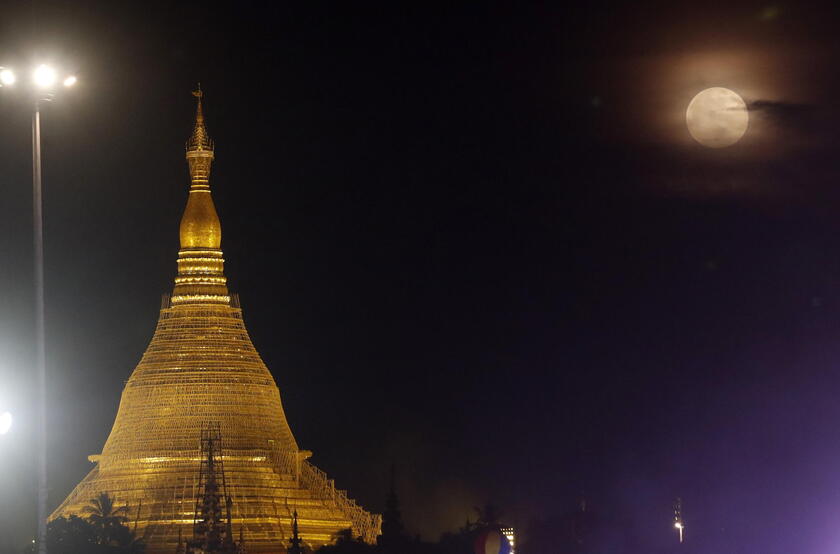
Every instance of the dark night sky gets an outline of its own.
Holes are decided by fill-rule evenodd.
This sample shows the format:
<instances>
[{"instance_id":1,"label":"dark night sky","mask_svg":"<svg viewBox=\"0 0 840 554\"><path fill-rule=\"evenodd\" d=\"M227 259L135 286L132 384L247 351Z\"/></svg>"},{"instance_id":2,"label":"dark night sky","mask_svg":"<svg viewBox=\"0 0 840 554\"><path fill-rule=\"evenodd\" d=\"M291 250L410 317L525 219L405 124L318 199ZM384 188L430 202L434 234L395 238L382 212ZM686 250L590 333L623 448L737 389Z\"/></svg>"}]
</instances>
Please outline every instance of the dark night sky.
<instances>
[{"instance_id":1,"label":"dark night sky","mask_svg":"<svg viewBox=\"0 0 840 554\"><path fill-rule=\"evenodd\" d=\"M593 508L627 524L650 553L672 544L671 501L683 496L690 537L700 552L833 552L840 540L840 407L840 212L835 13L813 5L750 3L537 5L501 4L457 7L239 3L217 11L204 4L10 3L0 23L0 64L26 64L40 55L79 72L80 86L45 109L46 256L51 410L51 508L89 471L86 455L100 452L116 413L120 391L152 335L161 293L170 292L187 181L183 144L190 131L195 81L204 86L209 129L218 144L212 179L231 289L240 293L250 334L277 381L293 432L315 462L370 510L383 510L389 467L395 462L407 526L429 538L461 524L478 504L493 500L519 528L535 516L549 518L571 509L583 491ZM29 116L24 101L5 88L0 101L0 401L18 416L14 432L0 440L0 498L0 548L32 536L33 490L28 438L32 321ZM706 150L690 139L681 116L692 95L709 86L733 87L750 105L751 127L741 142L725 150Z\"/></svg>"}]
</instances>

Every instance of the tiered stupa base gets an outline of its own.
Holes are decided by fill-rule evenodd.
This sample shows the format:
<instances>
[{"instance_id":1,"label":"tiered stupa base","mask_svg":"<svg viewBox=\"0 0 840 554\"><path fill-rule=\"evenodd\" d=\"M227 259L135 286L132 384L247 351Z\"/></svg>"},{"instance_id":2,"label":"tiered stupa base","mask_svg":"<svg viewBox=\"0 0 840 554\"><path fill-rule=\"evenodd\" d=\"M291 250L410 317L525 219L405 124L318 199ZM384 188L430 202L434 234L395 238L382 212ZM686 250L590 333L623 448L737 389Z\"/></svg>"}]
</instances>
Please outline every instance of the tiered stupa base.
<instances>
[{"instance_id":1,"label":"tiered stupa base","mask_svg":"<svg viewBox=\"0 0 840 554\"><path fill-rule=\"evenodd\" d=\"M305 545L313 548L334 542L337 533L352 526L352 522L327 500L316 498L312 491L300 486L293 475L280 475L271 467L269 453L264 451L244 456L224 454L225 474L232 501L232 528L237 538L242 528L248 553L284 553L291 535L292 513L297 510L300 533ZM192 537L198 474L197 470L202 454L197 450L184 456L183 461L162 463L151 460L128 462L101 474L97 467L83 480L59 511L65 514L82 514L83 507L99 494L105 491L115 499L118 506L129 505L129 526L137 529L137 534L146 540L148 554L174 554L180 534L184 537Z\"/></svg>"}]
</instances>

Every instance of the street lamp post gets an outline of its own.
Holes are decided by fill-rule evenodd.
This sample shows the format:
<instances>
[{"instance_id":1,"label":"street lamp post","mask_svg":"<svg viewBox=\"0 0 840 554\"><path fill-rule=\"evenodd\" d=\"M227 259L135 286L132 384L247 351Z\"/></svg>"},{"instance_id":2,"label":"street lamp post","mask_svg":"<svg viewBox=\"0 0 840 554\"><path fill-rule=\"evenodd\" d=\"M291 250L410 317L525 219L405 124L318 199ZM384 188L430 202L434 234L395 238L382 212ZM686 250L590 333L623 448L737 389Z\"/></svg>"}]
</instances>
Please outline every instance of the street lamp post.
<instances>
[{"instance_id":1,"label":"street lamp post","mask_svg":"<svg viewBox=\"0 0 840 554\"><path fill-rule=\"evenodd\" d=\"M37 508L37 554L47 554L46 536L48 487L47 476L47 390L45 341L44 259L43 232L43 208L41 154L40 108L42 102L50 101L54 98L57 75L55 70L45 65L39 65L32 73L32 86L30 90L34 104L32 123L33 203L34 282L35 288L35 339L36 343L35 360L39 401L37 411L38 415ZM0 67L0 86L13 86L18 82L13 69ZM76 77L71 75L64 79L63 85L68 88L76 83Z\"/></svg>"},{"instance_id":2,"label":"street lamp post","mask_svg":"<svg viewBox=\"0 0 840 554\"><path fill-rule=\"evenodd\" d=\"M33 161L33 235L34 257L35 307L36 369L40 400L38 408L38 455L37 478L38 483L37 504L38 524L37 533L38 554L46 554L46 518L48 489L47 484L47 467L46 442L47 438L46 411L47 398L46 389L45 334L44 267L43 236L43 209L41 163L40 110L40 99L36 98L34 106L32 123Z\"/></svg>"}]
</instances>

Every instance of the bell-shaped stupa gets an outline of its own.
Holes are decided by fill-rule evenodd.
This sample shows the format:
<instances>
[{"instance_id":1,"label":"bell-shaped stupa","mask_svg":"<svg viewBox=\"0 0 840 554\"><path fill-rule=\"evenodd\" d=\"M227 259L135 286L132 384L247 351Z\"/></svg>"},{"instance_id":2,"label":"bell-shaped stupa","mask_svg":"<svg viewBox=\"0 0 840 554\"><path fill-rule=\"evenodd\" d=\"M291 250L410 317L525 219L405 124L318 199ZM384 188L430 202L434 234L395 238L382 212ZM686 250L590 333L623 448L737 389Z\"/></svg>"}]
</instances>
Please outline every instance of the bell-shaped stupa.
<instances>
[{"instance_id":1,"label":"bell-shaped stupa","mask_svg":"<svg viewBox=\"0 0 840 554\"><path fill-rule=\"evenodd\" d=\"M101 493L109 493L117 505L129 505L128 524L146 539L148 554L170 554L176 551L180 535L192 536L197 483L202 460L201 433L208 423L217 424L225 444L223 458L232 509L232 528L243 534L250 553L286 552L296 511L300 536L310 548L333 542L339 532L347 528L370 544L380 532L381 517L364 511L307 459L312 453L299 449L286 420L277 385L250 340L236 296L231 296L227 289L221 245L221 225L212 200L209 179L215 148L206 130L202 108L202 94L199 89L194 130L186 145L191 183L187 203L180 225L180 247L173 295L164 297L156 330L145 353L124 387L115 422L101 454L89 457L96 465L53 513L51 518L83 513L81 509Z\"/></svg>"}]
</instances>

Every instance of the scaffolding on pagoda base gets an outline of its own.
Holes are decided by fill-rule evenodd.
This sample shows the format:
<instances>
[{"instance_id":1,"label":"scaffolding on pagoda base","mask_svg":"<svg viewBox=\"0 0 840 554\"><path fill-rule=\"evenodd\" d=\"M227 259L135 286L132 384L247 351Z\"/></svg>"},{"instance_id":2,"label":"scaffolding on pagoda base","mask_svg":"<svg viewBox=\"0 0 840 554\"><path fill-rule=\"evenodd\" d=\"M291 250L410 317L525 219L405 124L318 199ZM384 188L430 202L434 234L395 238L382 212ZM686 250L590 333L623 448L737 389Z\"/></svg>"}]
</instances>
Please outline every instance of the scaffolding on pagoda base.
<instances>
[{"instance_id":1,"label":"scaffolding on pagoda base","mask_svg":"<svg viewBox=\"0 0 840 554\"><path fill-rule=\"evenodd\" d=\"M369 544L375 544L378 536L381 532L382 518L381 514L371 514L367 512L352 499L347 494L344 490L336 489L334 480L327 477L325 473L307 461L312 453L304 450L292 451L276 447L274 441L268 440L270 448L268 457L272 466L277 473L293 476L297 485L312 491L313 495L346 514L351 523L350 529L352 534Z\"/></svg>"},{"instance_id":2,"label":"scaffolding on pagoda base","mask_svg":"<svg viewBox=\"0 0 840 554\"><path fill-rule=\"evenodd\" d=\"M244 541L241 527L239 543L233 541L232 519L231 514L232 499L228 493L223 463L221 429L219 423L209 422L201 433L201 445L202 459L199 474L193 529L193 537L184 544L180 535L176 554L245 554ZM222 509L222 500L224 500L224 513Z\"/></svg>"},{"instance_id":3,"label":"scaffolding on pagoda base","mask_svg":"<svg viewBox=\"0 0 840 554\"><path fill-rule=\"evenodd\" d=\"M272 475L281 476L289 487L308 491L313 501L320 502L325 508L340 510L345 516L353 535L370 544L375 543L381 529L382 515L368 513L343 491L335 487L335 481L308 461L311 451L284 448L270 439L264 448L235 453L227 451L222 455L219 447L214 446L214 466L218 472L219 462L224 460L234 463L234 469L240 472L246 467L260 468L265 467ZM120 500L138 507L132 514L134 530L141 524L140 535L148 540L150 534L157 533L167 537L172 535L162 529L169 528L174 532L170 545L182 542L180 521L187 516L195 523L197 508L197 498L202 497L198 483L200 476L199 464L208 465L207 456L208 443L202 441L202 450L196 449L195 454L184 453L179 457L172 456L154 460L155 473L160 473L170 466L174 467L195 464L189 483L184 475L183 484L172 488L168 511L157 518L150 512L142 497L125 493L133 489L142 492L137 486L137 478L134 472L125 477L121 476L108 480L108 489L120 491ZM241 521L240 533L244 525L247 534L254 534L251 529L253 514L241 512L248 495L237 494L236 483L232 488L226 472L224 486L227 490L224 494L234 499L231 508L234 521ZM65 505L76 499L82 503L95 496L100 488L90 477L98 474L98 467L74 490L74 496L65 501ZM290 515L289 526L293 518L291 510L298 511L298 499L294 499L290 508L288 499L286 505ZM281 535L276 540L282 543L289 539ZM63 505L52 516L58 518ZM278 518L276 506L274 512L267 514ZM192 503L192 509L185 507ZM93 460L99 462L97 455Z\"/></svg>"}]
</instances>

